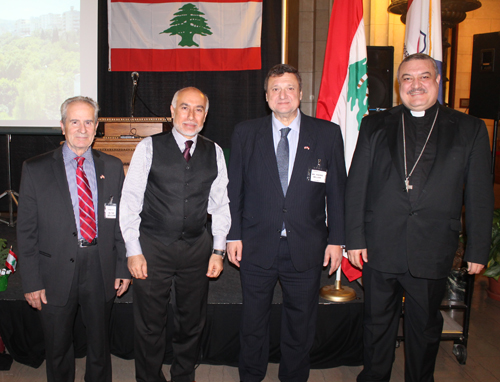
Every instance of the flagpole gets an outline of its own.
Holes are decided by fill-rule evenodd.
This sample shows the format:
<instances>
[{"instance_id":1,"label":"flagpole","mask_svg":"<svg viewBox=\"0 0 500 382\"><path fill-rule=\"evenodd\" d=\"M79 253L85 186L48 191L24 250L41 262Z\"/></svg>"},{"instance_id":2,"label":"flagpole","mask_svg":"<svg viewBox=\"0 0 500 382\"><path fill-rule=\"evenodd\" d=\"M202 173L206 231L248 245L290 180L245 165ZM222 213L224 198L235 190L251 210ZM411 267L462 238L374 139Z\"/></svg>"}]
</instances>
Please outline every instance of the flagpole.
<instances>
[{"instance_id":1,"label":"flagpole","mask_svg":"<svg viewBox=\"0 0 500 382\"><path fill-rule=\"evenodd\" d=\"M359 125L368 108L367 101L366 42L364 33L363 10L362 0L335 0L332 7L321 85L318 100L316 117L332 121L340 126L344 140L346 170L348 170L357 140ZM344 250L342 262L337 271L335 285L329 285L322 288L320 292L321 297L331 301L342 302L353 300L356 296L354 289L341 286L341 273L342 271L351 282L361 276L361 272L350 264Z\"/></svg>"},{"instance_id":2,"label":"flagpole","mask_svg":"<svg viewBox=\"0 0 500 382\"><path fill-rule=\"evenodd\" d=\"M288 35L287 14L287 0L282 0L282 26L281 53L281 63L286 65L287 61L287 45Z\"/></svg>"},{"instance_id":3,"label":"flagpole","mask_svg":"<svg viewBox=\"0 0 500 382\"><path fill-rule=\"evenodd\" d=\"M334 285L329 285L323 286L320 290L320 296L325 299L330 301L337 302L345 302L353 300L356 298L356 293L354 289L350 287L346 286L342 286L341 281L341 266L339 266L336 272L336 279Z\"/></svg>"}]
</instances>

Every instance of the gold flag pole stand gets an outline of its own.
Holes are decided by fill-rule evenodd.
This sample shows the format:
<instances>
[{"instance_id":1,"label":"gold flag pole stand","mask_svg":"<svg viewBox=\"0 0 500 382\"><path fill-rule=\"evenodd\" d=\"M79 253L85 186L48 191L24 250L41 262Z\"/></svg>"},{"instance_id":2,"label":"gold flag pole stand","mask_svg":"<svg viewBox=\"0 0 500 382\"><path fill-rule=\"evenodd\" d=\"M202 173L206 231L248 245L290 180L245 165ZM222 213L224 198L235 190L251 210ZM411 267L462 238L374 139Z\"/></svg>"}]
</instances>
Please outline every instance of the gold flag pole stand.
<instances>
[{"instance_id":1,"label":"gold flag pole stand","mask_svg":"<svg viewBox=\"0 0 500 382\"><path fill-rule=\"evenodd\" d=\"M337 270L336 276L336 280L334 285L326 285L320 289L320 296L325 299L330 301L337 302L345 302L353 300L356 298L356 293L353 288L341 285L341 265Z\"/></svg>"}]
</instances>

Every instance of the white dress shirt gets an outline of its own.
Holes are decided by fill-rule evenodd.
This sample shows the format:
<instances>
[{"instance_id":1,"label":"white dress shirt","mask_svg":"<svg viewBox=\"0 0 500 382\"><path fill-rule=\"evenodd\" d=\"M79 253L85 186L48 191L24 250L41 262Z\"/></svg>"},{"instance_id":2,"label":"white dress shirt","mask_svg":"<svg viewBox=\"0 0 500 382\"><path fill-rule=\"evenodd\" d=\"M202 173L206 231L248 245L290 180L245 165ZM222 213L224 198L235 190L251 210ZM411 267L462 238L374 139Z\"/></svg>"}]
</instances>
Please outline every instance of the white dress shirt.
<instances>
[{"instance_id":1,"label":"white dress shirt","mask_svg":"<svg viewBox=\"0 0 500 382\"><path fill-rule=\"evenodd\" d=\"M138 144L132 158L124 183L120 205L120 226L125 243L128 257L142 254L139 238L140 234L139 229L141 222L140 214L142 210L145 192L153 156L153 146L151 137L147 137ZM226 237L231 225L231 221L227 191L228 178L225 160L222 148L215 143L218 174L211 187L209 197L207 212L212 215L213 249L224 250L226 245ZM173 127L172 132L181 153L185 148L185 141L190 140L194 141L190 151L191 156L195 152L198 135L189 139L185 138Z\"/></svg>"},{"instance_id":2,"label":"white dress shirt","mask_svg":"<svg viewBox=\"0 0 500 382\"><path fill-rule=\"evenodd\" d=\"M289 161L288 182L290 182L291 177L295 160L300 132L300 128L301 116L300 111L297 111L297 117L291 122L289 126L286 126L275 117L274 113L272 113L272 122L273 138L275 154L277 151L277 147L281 138L281 134L280 129L288 127L291 129L287 136L289 144Z\"/></svg>"}]
</instances>

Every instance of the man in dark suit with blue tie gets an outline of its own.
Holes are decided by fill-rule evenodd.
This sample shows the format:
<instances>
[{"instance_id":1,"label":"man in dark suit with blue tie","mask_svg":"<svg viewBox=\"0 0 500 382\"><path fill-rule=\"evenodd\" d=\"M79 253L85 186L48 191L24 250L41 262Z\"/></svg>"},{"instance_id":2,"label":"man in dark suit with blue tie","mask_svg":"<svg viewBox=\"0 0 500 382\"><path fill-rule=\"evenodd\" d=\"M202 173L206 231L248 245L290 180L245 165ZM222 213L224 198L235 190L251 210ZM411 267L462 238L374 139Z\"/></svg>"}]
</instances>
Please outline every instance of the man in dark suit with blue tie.
<instances>
[{"instance_id":1,"label":"man in dark suit with blue tie","mask_svg":"<svg viewBox=\"0 0 500 382\"><path fill-rule=\"evenodd\" d=\"M73 381L75 377L75 367L73 343L73 328L78 308L86 328L87 350L85 381L111 382L111 363L109 337L110 312L116 295L121 296L127 289L130 282L130 274L127 268L125 247L118 223L118 209L124 177L123 166L120 160L91 148L98 124L98 104L88 97L77 96L66 100L61 107L61 127L67 141L55 150L28 160L23 165L18 213L17 230L19 265L26 299L31 306L39 310L45 339L47 381Z\"/></svg>"},{"instance_id":2,"label":"man in dark suit with blue tie","mask_svg":"<svg viewBox=\"0 0 500 382\"><path fill-rule=\"evenodd\" d=\"M309 354L315 335L321 268L331 263L330 273L337 269L341 261L344 241L344 190L346 179L342 136L338 126L329 122L309 117L298 110L302 96L300 76L296 69L288 65L278 64L270 70L264 84L268 104L273 113L266 117L238 124L235 128L232 141L228 189L232 222L227 248L230 261L240 268L243 297L243 307L240 334L241 348L239 358L240 379L245 382L261 381L265 378L269 353L269 319L274 288L279 279L283 292L283 308L281 330L281 358L279 376L281 381L307 382L310 367Z\"/></svg>"}]
</instances>

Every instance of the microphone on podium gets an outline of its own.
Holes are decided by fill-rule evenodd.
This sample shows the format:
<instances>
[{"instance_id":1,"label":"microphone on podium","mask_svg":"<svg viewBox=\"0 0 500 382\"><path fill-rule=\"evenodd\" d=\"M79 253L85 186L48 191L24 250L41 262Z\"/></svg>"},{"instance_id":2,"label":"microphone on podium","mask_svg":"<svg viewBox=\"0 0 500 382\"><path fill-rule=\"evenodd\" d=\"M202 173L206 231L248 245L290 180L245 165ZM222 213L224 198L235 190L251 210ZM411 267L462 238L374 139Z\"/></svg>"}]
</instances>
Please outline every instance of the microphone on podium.
<instances>
[{"instance_id":1,"label":"microphone on podium","mask_svg":"<svg viewBox=\"0 0 500 382\"><path fill-rule=\"evenodd\" d=\"M132 80L133 84L132 94L131 105L131 115L132 119L134 117L135 107L135 103L137 92L138 83L139 77L139 73L137 72L132 72L131 75Z\"/></svg>"}]
</instances>

